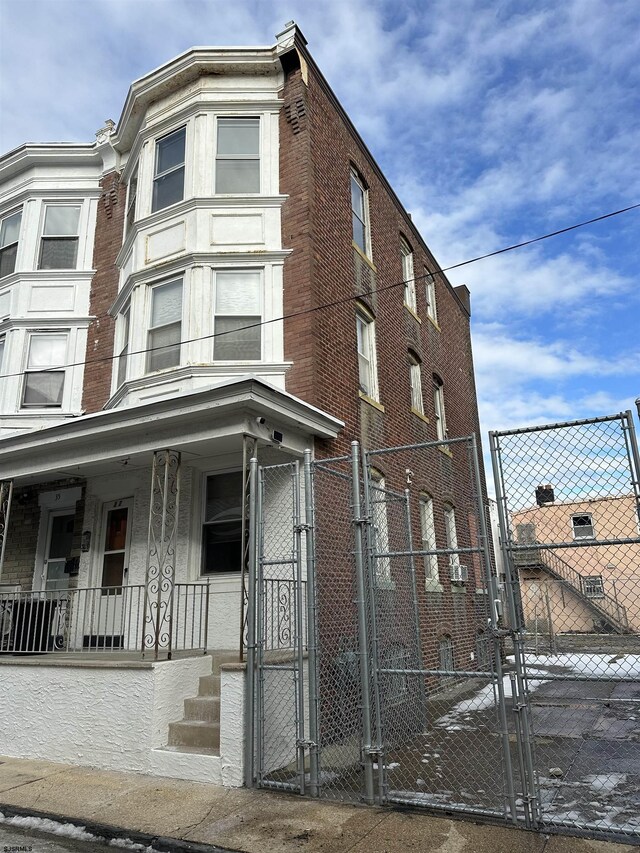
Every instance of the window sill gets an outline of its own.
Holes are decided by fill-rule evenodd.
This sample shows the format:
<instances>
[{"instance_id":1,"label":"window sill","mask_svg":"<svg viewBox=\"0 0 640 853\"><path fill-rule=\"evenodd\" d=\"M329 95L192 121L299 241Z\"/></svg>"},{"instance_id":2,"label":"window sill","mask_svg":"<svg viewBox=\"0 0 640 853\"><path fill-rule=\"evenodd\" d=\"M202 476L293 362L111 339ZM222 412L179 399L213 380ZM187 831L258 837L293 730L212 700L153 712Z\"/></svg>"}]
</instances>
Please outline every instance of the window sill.
<instances>
[{"instance_id":1,"label":"window sill","mask_svg":"<svg viewBox=\"0 0 640 853\"><path fill-rule=\"evenodd\" d=\"M367 395L363 392L359 390L359 396L361 400L384 414L386 408L380 403Z\"/></svg>"},{"instance_id":2,"label":"window sill","mask_svg":"<svg viewBox=\"0 0 640 853\"><path fill-rule=\"evenodd\" d=\"M454 594L465 594L467 590L466 589L466 581L451 581L451 592Z\"/></svg>"},{"instance_id":3,"label":"window sill","mask_svg":"<svg viewBox=\"0 0 640 853\"><path fill-rule=\"evenodd\" d=\"M427 318L433 327L439 332L441 332L441 328L438 323L431 315L427 314Z\"/></svg>"},{"instance_id":4,"label":"window sill","mask_svg":"<svg viewBox=\"0 0 640 853\"><path fill-rule=\"evenodd\" d=\"M438 445L438 450L446 456L452 459L453 458L453 454L452 452L447 445Z\"/></svg>"},{"instance_id":5,"label":"window sill","mask_svg":"<svg viewBox=\"0 0 640 853\"><path fill-rule=\"evenodd\" d=\"M430 423L429 418L422 413L416 409L412 407L410 411L413 414L425 423L428 424Z\"/></svg>"},{"instance_id":6,"label":"window sill","mask_svg":"<svg viewBox=\"0 0 640 853\"><path fill-rule=\"evenodd\" d=\"M405 301L403 304L408 313L419 323L421 324L422 320L418 315L414 309L409 306Z\"/></svg>"},{"instance_id":7,"label":"window sill","mask_svg":"<svg viewBox=\"0 0 640 853\"><path fill-rule=\"evenodd\" d=\"M396 585L394 581L390 579L383 579L385 580L374 581L374 590L379 591L393 591L396 589Z\"/></svg>"},{"instance_id":8,"label":"window sill","mask_svg":"<svg viewBox=\"0 0 640 853\"><path fill-rule=\"evenodd\" d=\"M377 273L377 269L372 261L360 248L352 239L352 247L358 254L367 265L371 268L373 272Z\"/></svg>"},{"instance_id":9,"label":"window sill","mask_svg":"<svg viewBox=\"0 0 640 853\"><path fill-rule=\"evenodd\" d=\"M425 582L425 593L443 593L444 589L443 585L439 581L432 578L428 578Z\"/></svg>"}]
</instances>

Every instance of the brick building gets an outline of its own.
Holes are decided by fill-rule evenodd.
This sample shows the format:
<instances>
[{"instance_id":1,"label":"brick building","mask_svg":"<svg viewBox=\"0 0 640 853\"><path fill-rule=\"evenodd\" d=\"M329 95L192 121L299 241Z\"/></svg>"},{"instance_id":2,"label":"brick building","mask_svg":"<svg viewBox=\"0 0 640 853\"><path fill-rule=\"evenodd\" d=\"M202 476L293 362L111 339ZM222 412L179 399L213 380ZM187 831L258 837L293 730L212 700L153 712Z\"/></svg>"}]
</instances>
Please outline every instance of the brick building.
<instances>
[{"instance_id":1,"label":"brick building","mask_svg":"<svg viewBox=\"0 0 640 853\"><path fill-rule=\"evenodd\" d=\"M3 520L0 578L5 606L4 649L15 651L19 626L24 650L66 653L68 665L37 672L41 696L67 691L70 707L87 707L84 717L57 704L34 708L25 735L8 727L0 751L34 755L34 731L43 717L53 721L47 757L235 783L243 732L235 719L200 719L204 739L183 753L163 750L168 736L179 747L182 700L197 691L221 690L204 656L126 666L127 656L98 672L70 660L70 656L157 647L163 628L162 580L169 572L180 604L171 627L174 649L238 650L240 635L244 475L249 454L266 463L299 458L307 446L320 458L345 453L355 438L368 448L414 444L479 432L469 329L469 293L452 287L309 54L302 33L290 24L269 48L194 48L131 84L119 123L108 122L91 145L25 145L0 158L0 365L0 460ZM456 450L443 445L431 461L408 455L373 472L382 484L404 489L409 467L413 476L412 522L416 538L454 548L476 544L471 481L456 474ZM463 665L473 653L483 618L475 614L482 584L477 568L425 557L418 569L422 618L428 637L424 653ZM29 661L1 658L15 703L34 685ZM221 691L231 707L243 690L230 671ZM89 738L79 758L73 744ZM119 701L97 702L98 693Z\"/></svg>"}]
</instances>

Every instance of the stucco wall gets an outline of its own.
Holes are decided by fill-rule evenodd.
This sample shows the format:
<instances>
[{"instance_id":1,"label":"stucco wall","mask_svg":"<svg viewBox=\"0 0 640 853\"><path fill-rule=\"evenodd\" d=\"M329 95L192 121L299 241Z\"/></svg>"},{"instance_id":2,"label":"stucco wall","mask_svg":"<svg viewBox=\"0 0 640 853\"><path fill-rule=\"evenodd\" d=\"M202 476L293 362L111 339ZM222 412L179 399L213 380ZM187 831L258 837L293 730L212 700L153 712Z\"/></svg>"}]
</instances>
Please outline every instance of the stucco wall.
<instances>
[{"instance_id":1,"label":"stucco wall","mask_svg":"<svg viewBox=\"0 0 640 853\"><path fill-rule=\"evenodd\" d=\"M0 754L23 758L38 758L108 769L150 772L150 751L167 743L168 723L183 718L183 699L197 694L199 676L211 673L211 658L206 656L151 664L109 663L98 665L25 661L1 662L0 667Z\"/></svg>"}]
</instances>

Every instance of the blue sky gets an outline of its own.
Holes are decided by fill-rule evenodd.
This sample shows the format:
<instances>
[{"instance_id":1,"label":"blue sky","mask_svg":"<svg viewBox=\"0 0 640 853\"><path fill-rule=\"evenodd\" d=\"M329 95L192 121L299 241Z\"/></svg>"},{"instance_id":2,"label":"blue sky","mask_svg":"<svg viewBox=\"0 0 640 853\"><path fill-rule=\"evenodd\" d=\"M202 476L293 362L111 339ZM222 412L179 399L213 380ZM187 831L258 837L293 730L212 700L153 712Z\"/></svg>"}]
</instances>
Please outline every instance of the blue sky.
<instances>
[{"instance_id":1,"label":"blue sky","mask_svg":"<svg viewBox=\"0 0 640 853\"><path fill-rule=\"evenodd\" d=\"M635 0L565 0L561 2L485 0L233 0L0 0L0 149L3 153L25 141L91 141L106 117L118 119L130 82L193 45L269 45L286 22L294 18L307 38L311 52L443 267L640 201L640 4ZM640 292L635 282L640 260L640 214L638 210L533 246L451 271L453 284L467 283L472 295L474 349L483 431L611 413L629 408L640 393Z\"/></svg>"}]
</instances>

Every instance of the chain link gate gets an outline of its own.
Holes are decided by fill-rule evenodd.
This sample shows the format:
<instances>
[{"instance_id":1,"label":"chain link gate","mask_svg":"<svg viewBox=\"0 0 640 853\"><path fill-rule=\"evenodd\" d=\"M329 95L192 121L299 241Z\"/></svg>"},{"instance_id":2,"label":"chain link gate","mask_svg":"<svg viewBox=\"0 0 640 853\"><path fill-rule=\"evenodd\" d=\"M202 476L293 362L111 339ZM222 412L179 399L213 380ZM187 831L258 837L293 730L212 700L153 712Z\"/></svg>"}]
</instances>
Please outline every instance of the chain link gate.
<instances>
[{"instance_id":1,"label":"chain link gate","mask_svg":"<svg viewBox=\"0 0 640 853\"><path fill-rule=\"evenodd\" d=\"M313 461L306 453L302 477L297 464L260 467L252 461L251 553L253 557L249 595L247 784L291 790L341 801L408 804L515 822L523 817L521 766L508 724L510 680L504 673L500 596L487 533L475 436L365 452L354 441L351 456Z\"/></svg>"},{"instance_id":2,"label":"chain link gate","mask_svg":"<svg viewBox=\"0 0 640 853\"><path fill-rule=\"evenodd\" d=\"M592 836L640 841L640 509L639 455L630 411L607 417L491 433L490 437L506 575L509 626L512 640L507 650L513 669L514 720L523 784L522 794L527 824L537 829L578 832Z\"/></svg>"}]
</instances>

